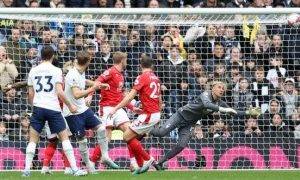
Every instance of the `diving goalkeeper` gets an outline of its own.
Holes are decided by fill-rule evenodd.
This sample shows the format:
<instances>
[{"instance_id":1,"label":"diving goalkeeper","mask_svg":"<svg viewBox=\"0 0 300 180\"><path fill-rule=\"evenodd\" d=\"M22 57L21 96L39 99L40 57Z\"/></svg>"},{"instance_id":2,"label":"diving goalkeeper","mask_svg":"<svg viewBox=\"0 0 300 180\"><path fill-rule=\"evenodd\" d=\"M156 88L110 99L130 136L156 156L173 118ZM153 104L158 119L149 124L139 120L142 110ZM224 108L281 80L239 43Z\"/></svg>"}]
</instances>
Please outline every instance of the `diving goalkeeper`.
<instances>
[{"instance_id":1,"label":"diving goalkeeper","mask_svg":"<svg viewBox=\"0 0 300 180\"><path fill-rule=\"evenodd\" d=\"M186 105L178 109L178 111L169 118L165 124L156 129L152 129L149 134L158 137L162 137L168 134L176 128L178 128L178 134L179 136L177 144L171 148L171 150L158 160L153 166L158 170L163 170L163 163L167 161L175 156L181 152L186 146L190 140L192 127L196 124L198 120L204 118L208 115L210 115L215 112L225 113L225 114L241 116L247 115L254 116L260 116L260 108L251 108L246 111L238 111L231 108L223 101L221 99L225 92L225 83L218 81L212 82L212 90L203 92L198 99L194 102Z\"/></svg>"}]
</instances>

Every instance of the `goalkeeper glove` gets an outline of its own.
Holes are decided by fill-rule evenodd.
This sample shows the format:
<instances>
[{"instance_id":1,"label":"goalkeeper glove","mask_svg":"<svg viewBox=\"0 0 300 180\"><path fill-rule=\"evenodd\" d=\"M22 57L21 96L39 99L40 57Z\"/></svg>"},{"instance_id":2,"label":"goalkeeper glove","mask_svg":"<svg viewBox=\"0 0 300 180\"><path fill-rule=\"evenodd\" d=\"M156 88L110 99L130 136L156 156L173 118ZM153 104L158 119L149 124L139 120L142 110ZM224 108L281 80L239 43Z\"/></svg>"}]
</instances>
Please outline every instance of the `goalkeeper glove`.
<instances>
[{"instance_id":1,"label":"goalkeeper glove","mask_svg":"<svg viewBox=\"0 0 300 180\"><path fill-rule=\"evenodd\" d=\"M246 115L248 115L252 117L256 117L256 118L260 116L261 114L261 109L258 107L253 107L255 108L250 108L246 111Z\"/></svg>"},{"instance_id":2,"label":"goalkeeper glove","mask_svg":"<svg viewBox=\"0 0 300 180\"><path fill-rule=\"evenodd\" d=\"M237 114L237 111L231 108L227 108L219 107L219 111L223 113L236 114Z\"/></svg>"}]
</instances>

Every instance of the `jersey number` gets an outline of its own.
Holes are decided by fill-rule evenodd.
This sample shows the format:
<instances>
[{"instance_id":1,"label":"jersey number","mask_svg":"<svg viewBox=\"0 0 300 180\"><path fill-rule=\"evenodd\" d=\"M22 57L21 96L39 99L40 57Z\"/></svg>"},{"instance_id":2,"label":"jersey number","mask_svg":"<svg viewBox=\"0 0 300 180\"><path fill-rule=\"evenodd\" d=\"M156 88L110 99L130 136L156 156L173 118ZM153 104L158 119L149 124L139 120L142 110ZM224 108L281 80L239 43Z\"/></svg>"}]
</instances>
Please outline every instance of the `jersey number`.
<instances>
[{"instance_id":1,"label":"jersey number","mask_svg":"<svg viewBox=\"0 0 300 180\"><path fill-rule=\"evenodd\" d=\"M153 98L154 99L159 97L160 85L159 83L151 82L150 84L150 88L152 89L151 95L150 93L150 98Z\"/></svg>"},{"instance_id":2,"label":"jersey number","mask_svg":"<svg viewBox=\"0 0 300 180\"><path fill-rule=\"evenodd\" d=\"M52 76L37 76L34 78L38 81L36 83L38 87L37 87L36 91L37 93L42 91L43 89L44 91L45 92L51 92L53 90L54 86L51 82L52 78ZM41 82L42 78L45 78L47 80L46 84L44 87L43 84ZM47 87L45 88L46 85L47 86L49 87Z\"/></svg>"}]
</instances>

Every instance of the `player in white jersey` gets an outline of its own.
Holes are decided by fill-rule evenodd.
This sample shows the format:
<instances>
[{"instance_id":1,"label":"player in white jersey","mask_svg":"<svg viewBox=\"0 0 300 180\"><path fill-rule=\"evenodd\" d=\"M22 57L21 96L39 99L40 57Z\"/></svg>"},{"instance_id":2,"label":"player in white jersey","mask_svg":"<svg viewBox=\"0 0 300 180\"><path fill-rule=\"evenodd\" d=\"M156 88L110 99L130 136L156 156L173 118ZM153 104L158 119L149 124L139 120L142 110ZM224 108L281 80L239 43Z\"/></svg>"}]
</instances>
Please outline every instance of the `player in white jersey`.
<instances>
[{"instance_id":1,"label":"player in white jersey","mask_svg":"<svg viewBox=\"0 0 300 180\"><path fill-rule=\"evenodd\" d=\"M54 55L54 49L50 46L45 46L41 51L41 55L43 62L39 65L31 69L28 79L28 89L29 93L28 98L29 103L33 105L33 113L30 122L29 142L27 146L26 151L25 168L23 172L23 176L30 176L30 169L35 152L36 146L39 140L39 136L45 124L45 122L47 119L51 132L57 133L62 143L62 146L65 153L75 176L79 176L86 175L87 172L81 170L77 167L72 145L71 145L66 128L66 125L63 117L61 111L58 98L59 97L62 101L69 108L70 112L75 113L77 110L76 106L69 102L65 96L62 85L62 72L60 68L55 67L52 63Z\"/></svg>"},{"instance_id":2,"label":"player in white jersey","mask_svg":"<svg viewBox=\"0 0 300 180\"><path fill-rule=\"evenodd\" d=\"M68 72L65 78L65 93L68 100L77 107L77 113L72 114L69 109L65 104L63 108L63 113L66 119L70 129L72 133L77 139L79 145L79 149L83 160L84 161L89 172L94 173L95 171L94 164L90 162L86 136L85 135L85 129L92 129L96 131L96 135L97 141L101 148L102 152L102 162L108 165L112 168L118 168L120 167L110 159L108 155L108 145L106 137L106 130L105 125L101 125L100 120L94 112L87 106L84 98L89 94L97 90L102 89L108 89L110 85L102 83L98 81L94 81L86 80L85 75L85 69L89 66L90 62L90 58L86 52L78 52L77 55L75 67ZM85 89L87 84L90 88Z\"/></svg>"}]
</instances>

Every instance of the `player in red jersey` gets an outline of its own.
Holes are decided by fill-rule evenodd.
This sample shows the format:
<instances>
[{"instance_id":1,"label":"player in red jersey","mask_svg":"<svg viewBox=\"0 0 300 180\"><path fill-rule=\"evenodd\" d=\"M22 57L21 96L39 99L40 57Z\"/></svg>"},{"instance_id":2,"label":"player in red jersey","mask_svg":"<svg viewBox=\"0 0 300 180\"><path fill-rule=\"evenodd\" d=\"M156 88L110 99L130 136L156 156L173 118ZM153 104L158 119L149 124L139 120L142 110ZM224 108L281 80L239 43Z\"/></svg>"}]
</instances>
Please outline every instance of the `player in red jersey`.
<instances>
[{"instance_id":1,"label":"player in red jersey","mask_svg":"<svg viewBox=\"0 0 300 180\"><path fill-rule=\"evenodd\" d=\"M127 63L127 54L120 52L116 52L113 56L114 65L102 74L96 79L101 82L109 84L110 88L109 90L101 90L101 99L99 102L99 114L102 120L106 127L106 131L108 140L110 140L112 131L113 128L117 128L124 132L125 132L129 125L130 125L130 121L125 110L121 108L112 116L108 118L109 113L123 98L123 93L124 79L123 72L126 67ZM100 147L97 145L95 149L91 158L91 161L95 163L100 159L101 153ZM130 104L126 107L137 112L139 108L135 108ZM134 168L137 167L135 160L131 157L131 164Z\"/></svg>"},{"instance_id":2,"label":"player in red jersey","mask_svg":"<svg viewBox=\"0 0 300 180\"><path fill-rule=\"evenodd\" d=\"M135 81L134 86L128 95L116 106L112 109L109 115L112 116L121 108L125 106L138 94L142 105L142 113L138 117L129 127L124 133L123 138L127 143L128 146L132 151L138 162L141 158L145 161L142 167L133 172L133 174L137 174L142 173L147 171L154 161L154 158L149 155L143 148L141 144L137 139L138 136L147 133L160 121L161 99L160 81L158 77L154 73L152 70L152 59L146 56L142 56L140 63L142 70L142 74L138 76Z\"/></svg>"}]
</instances>

